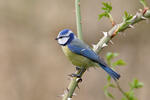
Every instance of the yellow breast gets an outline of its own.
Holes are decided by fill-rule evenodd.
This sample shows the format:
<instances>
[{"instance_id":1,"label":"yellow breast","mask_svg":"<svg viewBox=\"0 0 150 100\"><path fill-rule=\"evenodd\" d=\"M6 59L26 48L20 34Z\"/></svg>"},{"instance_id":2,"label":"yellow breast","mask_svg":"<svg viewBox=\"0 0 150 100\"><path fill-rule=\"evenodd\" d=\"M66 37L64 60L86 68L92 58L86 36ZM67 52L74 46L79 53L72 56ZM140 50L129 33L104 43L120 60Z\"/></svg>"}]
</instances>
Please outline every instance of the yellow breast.
<instances>
[{"instance_id":1,"label":"yellow breast","mask_svg":"<svg viewBox=\"0 0 150 100\"><path fill-rule=\"evenodd\" d=\"M93 62L85 57L74 53L69 50L68 46L62 46L62 49L64 53L69 59L72 63L73 65L83 67L88 67L93 65Z\"/></svg>"}]
</instances>

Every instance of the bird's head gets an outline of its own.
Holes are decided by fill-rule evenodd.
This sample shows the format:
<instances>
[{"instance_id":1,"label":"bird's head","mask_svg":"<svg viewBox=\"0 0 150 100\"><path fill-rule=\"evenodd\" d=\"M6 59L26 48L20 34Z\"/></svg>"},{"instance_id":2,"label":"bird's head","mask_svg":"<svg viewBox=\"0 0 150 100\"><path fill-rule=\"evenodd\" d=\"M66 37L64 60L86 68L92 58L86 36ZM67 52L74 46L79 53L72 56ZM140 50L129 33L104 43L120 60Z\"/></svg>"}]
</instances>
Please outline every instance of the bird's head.
<instances>
[{"instance_id":1,"label":"bird's head","mask_svg":"<svg viewBox=\"0 0 150 100\"><path fill-rule=\"evenodd\" d=\"M76 37L73 32L69 29L63 29L65 30L60 31L56 39L60 45L64 46L68 44L75 38L76 38Z\"/></svg>"}]
</instances>

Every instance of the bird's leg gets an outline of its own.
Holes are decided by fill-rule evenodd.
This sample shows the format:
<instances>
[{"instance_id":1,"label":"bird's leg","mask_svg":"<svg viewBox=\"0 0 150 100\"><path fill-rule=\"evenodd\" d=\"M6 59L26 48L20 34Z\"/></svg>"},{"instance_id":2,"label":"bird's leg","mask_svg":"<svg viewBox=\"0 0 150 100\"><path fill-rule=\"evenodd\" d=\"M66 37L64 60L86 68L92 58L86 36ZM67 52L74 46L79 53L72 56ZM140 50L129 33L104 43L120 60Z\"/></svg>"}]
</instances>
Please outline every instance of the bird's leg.
<instances>
[{"instance_id":1,"label":"bird's leg","mask_svg":"<svg viewBox=\"0 0 150 100\"><path fill-rule=\"evenodd\" d=\"M81 67L77 66L76 67L77 72L78 71L82 69Z\"/></svg>"},{"instance_id":2,"label":"bird's leg","mask_svg":"<svg viewBox=\"0 0 150 100\"><path fill-rule=\"evenodd\" d=\"M69 76L80 78L82 81L81 77L82 73L86 70L85 69L84 67L80 67L76 66L76 70L80 72L76 74L74 73Z\"/></svg>"},{"instance_id":3,"label":"bird's leg","mask_svg":"<svg viewBox=\"0 0 150 100\"><path fill-rule=\"evenodd\" d=\"M87 70L85 69L87 68L81 67L76 66L76 68L77 72L69 75L69 76L73 77L77 77L77 80L75 81L82 82L82 77L81 79L82 73L83 73ZM80 89L78 85L77 83L77 87Z\"/></svg>"}]
</instances>

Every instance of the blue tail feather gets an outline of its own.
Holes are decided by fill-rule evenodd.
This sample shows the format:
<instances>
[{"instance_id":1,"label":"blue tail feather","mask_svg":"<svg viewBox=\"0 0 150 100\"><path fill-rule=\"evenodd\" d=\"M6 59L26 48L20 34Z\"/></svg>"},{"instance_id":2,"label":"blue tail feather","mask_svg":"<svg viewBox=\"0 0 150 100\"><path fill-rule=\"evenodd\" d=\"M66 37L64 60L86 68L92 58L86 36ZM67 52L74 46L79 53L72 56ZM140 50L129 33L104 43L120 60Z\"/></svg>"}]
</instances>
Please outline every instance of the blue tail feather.
<instances>
[{"instance_id":1,"label":"blue tail feather","mask_svg":"<svg viewBox=\"0 0 150 100\"><path fill-rule=\"evenodd\" d=\"M120 75L114 71L109 67L105 66L101 64L99 64L111 77L115 80L120 78Z\"/></svg>"}]
</instances>

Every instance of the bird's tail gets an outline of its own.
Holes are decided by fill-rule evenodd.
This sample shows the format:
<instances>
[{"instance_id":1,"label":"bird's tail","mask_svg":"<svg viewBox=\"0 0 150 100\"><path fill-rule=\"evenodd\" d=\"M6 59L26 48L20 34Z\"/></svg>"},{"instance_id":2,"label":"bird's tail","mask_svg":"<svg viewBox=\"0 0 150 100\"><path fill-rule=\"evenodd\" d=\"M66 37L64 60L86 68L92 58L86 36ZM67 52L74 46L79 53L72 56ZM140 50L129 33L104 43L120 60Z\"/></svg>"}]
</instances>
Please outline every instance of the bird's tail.
<instances>
[{"instance_id":1,"label":"bird's tail","mask_svg":"<svg viewBox=\"0 0 150 100\"><path fill-rule=\"evenodd\" d=\"M114 71L109 67L101 64L99 64L111 77L115 80L120 78L120 75Z\"/></svg>"}]
</instances>

